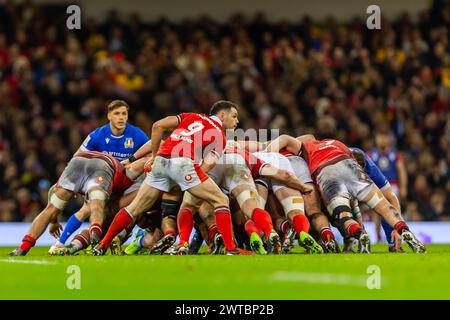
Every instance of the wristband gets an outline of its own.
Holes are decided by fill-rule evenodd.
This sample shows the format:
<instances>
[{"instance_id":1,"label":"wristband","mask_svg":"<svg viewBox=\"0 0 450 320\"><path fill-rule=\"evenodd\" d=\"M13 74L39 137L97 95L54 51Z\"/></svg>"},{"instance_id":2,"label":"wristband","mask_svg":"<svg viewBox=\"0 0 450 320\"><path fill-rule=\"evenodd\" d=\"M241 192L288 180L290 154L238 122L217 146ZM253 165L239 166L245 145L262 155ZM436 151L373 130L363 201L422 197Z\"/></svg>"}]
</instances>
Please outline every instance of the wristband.
<instances>
[{"instance_id":1,"label":"wristband","mask_svg":"<svg viewBox=\"0 0 450 320\"><path fill-rule=\"evenodd\" d=\"M132 163L137 160L133 154L129 159L128 159L130 163Z\"/></svg>"}]
</instances>

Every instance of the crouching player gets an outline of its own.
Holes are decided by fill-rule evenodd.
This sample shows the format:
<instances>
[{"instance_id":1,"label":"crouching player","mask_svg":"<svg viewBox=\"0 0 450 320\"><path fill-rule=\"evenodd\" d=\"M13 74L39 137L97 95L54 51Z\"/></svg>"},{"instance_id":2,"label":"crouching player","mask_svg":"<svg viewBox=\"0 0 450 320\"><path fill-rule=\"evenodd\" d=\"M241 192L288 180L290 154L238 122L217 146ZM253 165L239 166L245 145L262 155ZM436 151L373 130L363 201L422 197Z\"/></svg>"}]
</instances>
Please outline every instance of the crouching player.
<instances>
[{"instance_id":1,"label":"crouching player","mask_svg":"<svg viewBox=\"0 0 450 320\"><path fill-rule=\"evenodd\" d=\"M384 196L392 206L394 206L397 211L401 212L400 202L395 194L393 189L388 181L384 175L378 167L372 160L363 150L356 148L350 148L354 157L363 170L365 171L375 184L382 192ZM396 231L382 218L381 224L385 233L385 236L388 243L388 248L389 252L405 252L401 247L401 239Z\"/></svg>"},{"instance_id":2,"label":"crouching player","mask_svg":"<svg viewBox=\"0 0 450 320\"><path fill-rule=\"evenodd\" d=\"M286 216L291 224L292 228L288 237L289 241L293 242L295 236L298 235L299 239L299 245L306 249L306 253L324 253L322 248L309 233L310 227L309 221L305 214L304 201L301 192L304 191L298 188L292 188L285 180L278 181L272 177L259 177L256 181L261 203L264 208L268 199L269 189L272 190L275 197L280 203ZM272 167L281 168L297 180L294 170L286 157L277 152L255 152L254 155L267 163L271 163ZM309 185L302 183L302 187L307 189L310 194L314 189Z\"/></svg>"},{"instance_id":3,"label":"crouching player","mask_svg":"<svg viewBox=\"0 0 450 320\"><path fill-rule=\"evenodd\" d=\"M223 194L215 183L197 166L203 158L209 156L219 158L226 144L224 129L235 129L238 122L238 113L236 104L226 101L219 101L212 106L209 117L203 114L187 113L176 116L170 116L156 122L153 126L151 138L151 153L155 156L151 171L140 188L136 197L130 205L120 210L100 244L94 248L94 253L100 255L104 254L115 236L119 233L154 204L161 192L169 192L175 185L179 185L182 191L188 190L195 196L208 202L214 206L217 227L222 235L228 252L232 254L241 254L246 253L237 248L233 240L231 217L229 207L228 198ZM173 131L169 138L160 145L164 131Z\"/></svg>"},{"instance_id":4,"label":"crouching player","mask_svg":"<svg viewBox=\"0 0 450 320\"><path fill-rule=\"evenodd\" d=\"M232 144L231 147L226 149L219 162L208 174L225 192L230 194L237 202L240 209L244 214L247 220L246 227L247 232L250 238L250 245L253 251L261 254L265 253L259 232L255 230L263 231L267 239L268 253L280 253L281 247L279 236L274 229L270 215L261 205L253 178L257 178L261 176L266 176L278 181L282 181L306 193L311 192L310 188L297 179L294 175L287 171L278 169L263 161L246 151L239 149L237 144ZM180 241L180 248L188 248L188 242L192 228L193 222L193 212L201 203L194 197L188 193L185 193L182 206L179 217ZM256 224L256 228L251 226ZM182 249L184 252L188 249Z\"/></svg>"},{"instance_id":5,"label":"crouching player","mask_svg":"<svg viewBox=\"0 0 450 320\"><path fill-rule=\"evenodd\" d=\"M297 153L301 152L303 157L307 160L310 170L329 212L331 212L338 224L348 235L358 239L360 252L370 252L370 239L359 223L352 218L350 199L354 198L363 203L380 215L389 225L393 227L414 252L426 252L425 247L412 233L396 208L389 203L378 188L357 163L348 147L339 141L332 139L326 139L318 141L311 135L306 135L295 139L289 139L292 143L290 152Z\"/></svg>"},{"instance_id":6,"label":"crouching player","mask_svg":"<svg viewBox=\"0 0 450 320\"><path fill-rule=\"evenodd\" d=\"M105 217L105 205L110 196L113 191L121 192L131 186L132 182L123 166L114 158L107 154L96 152L88 152L78 151L67 165L54 189L49 202L46 207L34 220L27 235L25 235L20 246L9 255L16 256L26 255L31 248L35 245L36 241L42 234L50 223L57 224L57 217L65 208L68 201L74 197L76 193L84 194L89 203L90 219L91 224L88 232L89 242L96 243L101 240L102 232L102 227Z\"/></svg>"}]
</instances>

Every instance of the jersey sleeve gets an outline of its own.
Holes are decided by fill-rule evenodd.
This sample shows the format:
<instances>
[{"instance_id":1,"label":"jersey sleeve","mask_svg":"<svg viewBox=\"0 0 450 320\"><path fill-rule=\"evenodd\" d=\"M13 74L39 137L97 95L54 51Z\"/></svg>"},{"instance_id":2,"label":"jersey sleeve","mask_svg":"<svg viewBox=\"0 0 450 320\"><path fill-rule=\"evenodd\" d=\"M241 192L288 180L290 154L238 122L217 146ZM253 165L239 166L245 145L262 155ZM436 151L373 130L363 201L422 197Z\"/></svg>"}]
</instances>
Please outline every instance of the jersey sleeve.
<instances>
[{"instance_id":1,"label":"jersey sleeve","mask_svg":"<svg viewBox=\"0 0 450 320\"><path fill-rule=\"evenodd\" d=\"M144 131L139 128L137 128L137 136L138 144L137 148L139 148L150 140L148 136L146 135Z\"/></svg>"},{"instance_id":2,"label":"jersey sleeve","mask_svg":"<svg viewBox=\"0 0 450 320\"><path fill-rule=\"evenodd\" d=\"M182 120L187 117L190 113L180 113L182 114L178 114L177 117L180 124Z\"/></svg>"},{"instance_id":3,"label":"jersey sleeve","mask_svg":"<svg viewBox=\"0 0 450 320\"><path fill-rule=\"evenodd\" d=\"M368 155L366 153L365 157L366 163L366 172L373 181L377 186L379 188L383 190L384 189L390 184L384 175L378 167Z\"/></svg>"},{"instance_id":4,"label":"jersey sleeve","mask_svg":"<svg viewBox=\"0 0 450 320\"><path fill-rule=\"evenodd\" d=\"M268 163L266 163L259 158L254 155L250 153L248 153L249 157L248 161L249 161L251 168L251 173L253 178L255 179L261 176L261 172L262 168Z\"/></svg>"},{"instance_id":5,"label":"jersey sleeve","mask_svg":"<svg viewBox=\"0 0 450 320\"><path fill-rule=\"evenodd\" d=\"M99 129L96 129L88 135L80 147L80 150L83 151L100 151L97 143L99 134Z\"/></svg>"}]
</instances>

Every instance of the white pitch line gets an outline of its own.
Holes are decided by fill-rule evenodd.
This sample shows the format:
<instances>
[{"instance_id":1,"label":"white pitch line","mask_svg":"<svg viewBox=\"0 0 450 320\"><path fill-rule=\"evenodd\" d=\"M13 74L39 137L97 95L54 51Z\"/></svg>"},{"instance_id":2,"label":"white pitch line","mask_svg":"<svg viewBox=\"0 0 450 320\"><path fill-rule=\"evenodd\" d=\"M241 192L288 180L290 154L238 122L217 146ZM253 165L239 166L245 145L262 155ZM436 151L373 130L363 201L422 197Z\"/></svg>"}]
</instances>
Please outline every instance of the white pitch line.
<instances>
[{"instance_id":1,"label":"white pitch line","mask_svg":"<svg viewBox=\"0 0 450 320\"><path fill-rule=\"evenodd\" d=\"M43 260L25 260L7 259L0 259L0 262L10 263L27 264L36 264L41 265L56 264L56 262Z\"/></svg>"},{"instance_id":2,"label":"white pitch line","mask_svg":"<svg viewBox=\"0 0 450 320\"><path fill-rule=\"evenodd\" d=\"M366 286L367 277L360 276L356 276L341 274L315 273L288 272L277 272L272 275L272 279L278 281L285 281L306 283L323 284L345 285L356 286Z\"/></svg>"}]
</instances>

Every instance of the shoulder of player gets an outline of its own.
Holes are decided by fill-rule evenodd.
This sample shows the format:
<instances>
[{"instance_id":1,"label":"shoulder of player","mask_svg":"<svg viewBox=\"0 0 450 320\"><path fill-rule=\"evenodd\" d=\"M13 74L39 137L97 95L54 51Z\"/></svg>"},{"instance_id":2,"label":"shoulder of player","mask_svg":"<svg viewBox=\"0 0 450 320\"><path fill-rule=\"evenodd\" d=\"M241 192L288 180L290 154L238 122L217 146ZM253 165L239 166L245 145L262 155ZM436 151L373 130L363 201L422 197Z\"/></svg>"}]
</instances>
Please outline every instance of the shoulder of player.
<instances>
[{"instance_id":1,"label":"shoulder of player","mask_svg":"<svg viewBox=\"0 0 450 320\"><path fill-rule=\"evenodd\" d=\"M98 127L89 133L88 136L92 139L94 139L102 136L106 134L107 134L107 132L109 124L106 124L106 125L99 127Z\"/></svg>"}]
</instances>

